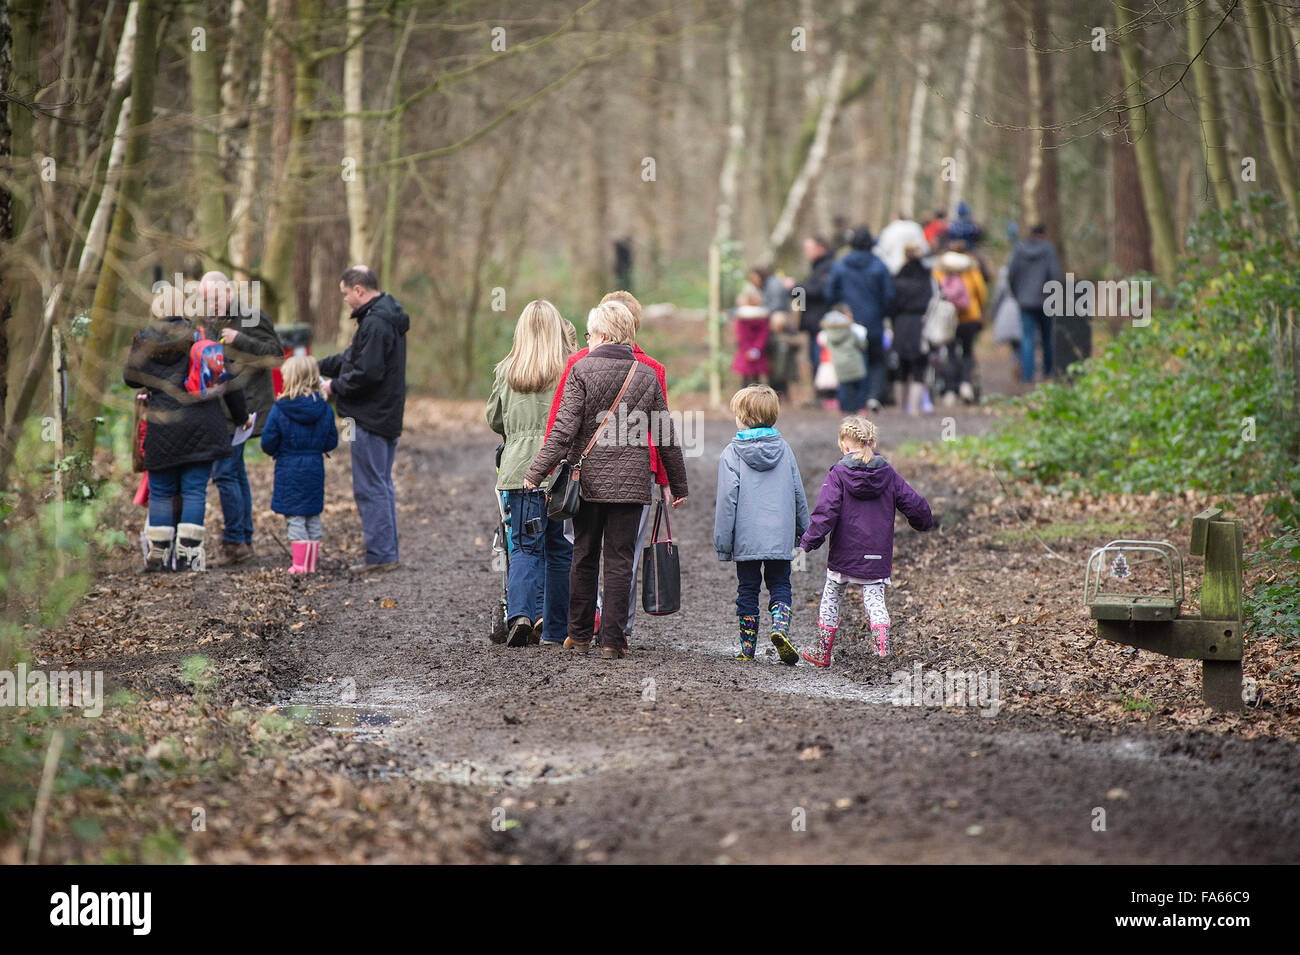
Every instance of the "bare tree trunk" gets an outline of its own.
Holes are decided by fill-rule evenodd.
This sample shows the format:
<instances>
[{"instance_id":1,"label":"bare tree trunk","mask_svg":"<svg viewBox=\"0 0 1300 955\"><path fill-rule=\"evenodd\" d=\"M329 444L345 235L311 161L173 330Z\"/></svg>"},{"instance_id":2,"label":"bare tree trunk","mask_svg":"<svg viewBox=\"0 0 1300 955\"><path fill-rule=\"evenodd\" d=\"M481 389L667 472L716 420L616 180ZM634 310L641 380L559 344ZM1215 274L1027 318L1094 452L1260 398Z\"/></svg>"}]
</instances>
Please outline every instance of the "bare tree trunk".
<instances>
[{"instance_id":1,"label":"bare tree trunk","mask_svg":"<svg viewBox=\"0 0 1300 955\"><path fill-rule=\"evenodd\" d=\"M229 243L229 258L241 278L248 279L253 261L253 239L256 222L252 211L259 191L259 156L263 118L269 106L277 43L268 32L261 53L256 97L245 112L246 128L244 139L238 150L236 194L231 210L232 231ZM270 0L267 14L268 20L282 30L286 25L281 0ZM264 307L274 316L274 310L269 302L264 302ZM232 103L233 94L225 102Z\"/></svg>"},{"instance_id":2,"label":"bare tree trunk","mask_svg":"<svg viewBox=\"0 0 1300 955\"><path fill-rule=\"evenodd\" d=\"M1060 205L1059 154L1055 147L1059 137L1054 128L1056 87L1054 82L1052 56L1043 54L1040 49L1035 57L1038 74L1038 91L1041 165L1035 200L1039 220L1046 228L1056 245L1060 261L1066 262L1066 235L1063 228ZM1032 6L1033 42L1035 46L1047 43L1050 37L1048 5L1036 2Z\"/></svg>"},{"instance_id":3,"label":"bare tree trunk","mask_svg":"<svg viewBox=\"0 0 1300 955\"><path fill-rule=\"evenodd\" d=\"M215 50L206 47L202 50L195 50L191 42L190 61L195 187L200 247L204 250L205 268L220 259L226 246L227 228L224 187L218 138L218 76ZM204 6L199 4L191 13L194 24L203 29L205 36L211 32Z\"/></svg>"},{"instance_id":4,"label":"bare tree trunk","mask_svg":"<svg viewBox=\"0 0 1300 955\"><path fill-rule=\"evenodd\" d=\"M826 83L814 138L805 160L788 193L780 216L768 239L760 261L770 264L790 239L796 220L809 190L813 187L822 171L832 130L839 111L841 92L847 68L847 52L843 43L832 59L830 74Z\"/></svg>"},{"instance_id":5,"label":"bare tree trunk","mask_svg":"<svg viewBox=\"0 0 1300 955\"><path fill-rule=\"evenodd\" d=\"M314 104L318 75L318 61L310 53L315 49L310 35L319 25L319 0L297 0L298 41L305 52L289 56L293 65L292 102L286 111L277 101L277 126L279 139L287 137L280 161L283 173L274 181L278 193L273 220L267 227L268 237L261 270L270 285L262 296L279 310L277 316L282 323L296 321L296 301L293 293L295 259L306 193L309 162L306 142L314 125L308 114ZM277 84L276 100L283 98L283 84ZM282 126L281 119L288 115L287 129Z\"/></svg>"},{"instance_id":6,"label":"bare tree trunk","mask_svg":"<svg viewBox=\"0 0 1300 955\"><path fill-rule=\"evenodd\" d=\"M738 174L745 143L745 75L741 52L741 45L746 0L731 0L731 17L726 40L728 143L718 182L718 200L714 241L720 243L732 239L738 201Z\"/></svg>"},{"instance_id":7,"label":"bare tree trunk","mask_svg":"<svg viewBox=\"0 0 1300 955\"><path fill-rule=\"evenodd\" d=\"M236 157L234 139L239 125L251 126L251 120L245 108L246 95L249 88L248 62L250 54L251 31L247 29L247 5L245 0L231 0L228 22L230 38L220 75L220 90L221 114L218 136L218 150L225 172L229 173Z\"/></svg>"},{"instance_id":8,"label":"bare tree trunk","mask_svg":"<svg viewBox=\"0 0 1300 955\"><path fill-rule=\"evenodd\" d=\"M962 84L954 116L953 125L955 144L953 177L949 182L949 190L945 205L951 211L959 200L966 198L963 193L966 183L972 108L982 54L985 22L988 0L974 0L974 6L967 20L971 29L962 75Z\"/></svg>"},{"instance_id":9,"label":"bare tree trunk","mask_svg":"<svg viewBox=\"0 0 1300 955\"><path fill-rule=\"evenodd\" d=\"M6 262L0 262L0 324L0 423L4 422L4 413L7 406L8 388L9 345L8 338L12 309L11 266ZM12 52L12 32L9 15L8 0L0 0L0 89L11 90ZM14 237L14 219L13 196L7 184L0 183L0 248L8 248ZM11 159L11 132L8 108L0 109L0 166L8 167ZM0 473L0 487L4 476Z\"/></svg>"},{"instance_id":10,"label":"bare tree trunk","mask_svg":"<svg viewBox=\"0 0 1300 955\"><path fill-rule=\"evenodd\" d=\"M1026 226L1032 227L1042 221L1038 203L1038 190L1042 177L1043 152L1042 145L1042 104L1041 93L1042 81L1039 54L1034 41L1032 27L1026 23L1024 36L1026 57L1028 100L1028 126L1033 139L1029 150L1027 172L1022 184L1022 214Z\"/></svg>"},{"instance_id":11,"label":"bare tree trunk","mask_svg":"<svg viewBox=\"0 0 1300 955\"><path fill-rule=\"evenodd\" d=\"M916 180L919 169L928 81L931 67L931 56L940 38L939 28L930 21L921 26L917 41L915 78L909 114L907 139L904 156L899 203L900 214L910 219L916 216Z\"/></svg>"},{"instance_id":12,"label":"bare tree trunk","mask_svg":"<svg viewBox=\"0 0 1300 955\"><path fill-rule=\"evenodd\" d=\"M5 385L6 392L22 383L14 377L29 355L38 347L39 297L36 285L25 272L12 265L20 247L25 251L30 244L25 235L32 204L20 192L11 195L12 237L4 243L10 254L6 270L6 299L11 306L3 328L10 380ZM37 66L42 45L41 30L42 0L11 0L8 10L11 52L7 84L3 90L26 102L34 99L40 84ZM34 120L32 112L21 102L11 100L0 107L6 108L11 156L25 158L34 156Z\"/></svg>"},{"instance_id":13,"label":"bare tree trunk","mask_svg":"<svg viewBox=\"0 0 1300 955\"><path fill-rule=\"evenodd\" d=\"M128 258L135 231L134 223L143 189L149 141L144 128L152 121L157 67L157 44L160 13L158 0L138 0L138 28L133 55L131 89L131 110L117 204L92 305L89 337L85 349L74 422L80 433L79 449L89 457L94 449L98 410L102 407L108 363L112 358L117 334L117 305L122 274L129 267Z\"/></svg>"},{"instance_id":14,"label":"bare tree trunk","mask_svg":"<svg viewBox=\"0 0 1300 955\"><path fill-rule=\"evenodd\" d=\"M351 264L366 263L371 245L368 203L365 178L361 166L365 154L364 121L359 114L363 108L364 41L358 39L363 31L365 0L347 0L348 25L347 38L352 45L345 55L343 74L344 109L347 114L343 121L344 149L345 157L353 160L357 166L344 180L346 205L350 229L349 254Z\"/></svg>"},{"instance_id":15,"label":"bare tree trunk","mask_svg":"<svg viewBox=\"0 0 1300 955\"><path fill-rule=\"evenodd\" d=\"M1271 62L1268 17L1263 0L1245 0L1248 34L1253 62L1252 72L1264 122L1265 141L1278 183L1289 210L1289 229L1293 233L1300 228L1300 199L1296 196L1300 186L1291 149L1285 108L1275 82L1276 68Z\"/></svg>"},{"instance_id":16,"label":"bare tree trunk","mask_svg":"<svg viewBox=\"0 0 1300 955\"><path fill-rule=\"evenodd\" d=\"M1196 106L1199 120L1207 178L1220 212L1226 216L1231 215L1234 197L1229 171L1230 158L1224 144L1223 118L1217 81L1213 68L1201 48L1206 44L1205 28L1208 0L1189 4L1186 15L1188 52L1191 58L1196 94Z\"/></svg>"},{"instance_id":17,"label":"bare tree trunk","mask_svg":"<svg viewBox=\"0 0 1300 955\"><path fill-rule=\"evenodd\" d=\"M1152 271L1151 235L1144 206L1136 159L1131 139L1131 131L1124 113L1120 113L1120 127L1109 139L1112 157L1114 220L1114 260L1122 275ZM1117 87L1122 87L1121 68L1113 59L1111 70Z\"/></svg>"},{"instance_id":18,"label":"bare tree trunk","mask_svg":"<svg viewBox=\"0 0 1300 955\"><path fill-rule=\"evenodd\" d=\"M1172 280L1176 267L1176 245L1165 188L1159 165L1155 136L1149 125L1141 82L1142 66L1138 38L1132 32L1132 20L1142 5L1141 0L1111 0L1116 12L1129 121L1132 131L1145 211L1152 236L1153 255L1157 274L1167 281Z\"/></svg>"}]
</instances>

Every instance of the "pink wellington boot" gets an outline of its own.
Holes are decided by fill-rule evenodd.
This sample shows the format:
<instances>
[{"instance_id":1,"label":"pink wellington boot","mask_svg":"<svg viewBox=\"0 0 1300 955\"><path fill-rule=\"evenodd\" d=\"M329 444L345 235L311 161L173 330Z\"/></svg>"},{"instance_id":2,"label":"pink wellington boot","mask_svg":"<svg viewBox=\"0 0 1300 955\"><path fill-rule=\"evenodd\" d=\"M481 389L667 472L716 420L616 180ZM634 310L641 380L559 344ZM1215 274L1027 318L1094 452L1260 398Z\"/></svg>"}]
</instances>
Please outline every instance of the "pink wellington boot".
<instances>
[{"instance_id":1,"label":"pink wellington boot","mask_svg":"<svg viewBox=\"0 0 1300 955\"><path fill-rule=\"evenodd\" d=\"M317 572L318 558L320 545L320 541L308 541L308 547L306 569L306 573L313 573Z\"/></svg>"},{"instance_id":2,"label":"pink wellington boot","mask_svg":"<svg viewBox=\"0 0 1300 955\"><path fill-rule=\"evenodd\" d=\"M879 657L887 657L889 654L889 636L890 624L871 624L871 630L875 638L876 648L876 652Z\"/></svg>"},{"instance_id":3,"label":"pink wellington boot","mask_svg":"<svg viewBox=\"0 0 1300 955\"><path fill-rule=\"evenodd\" d=\"M829 628L819 624L819 632L817 640L814 646L800 650L800 657L805 661L818 668L829 668L831 664L832 649L838 628Z\"/></svg>"},{"instance_id":4,"label":"pink wellington boot","mask_svg":"<svg viewBox=\"0 0 1300 955\"><path fill-rule=\"evenodd\" d=\"M309 572L308 564L311 541L290 541L293 564L287 571L291 574L303 574Z\"/></svg>"}]
</instances>

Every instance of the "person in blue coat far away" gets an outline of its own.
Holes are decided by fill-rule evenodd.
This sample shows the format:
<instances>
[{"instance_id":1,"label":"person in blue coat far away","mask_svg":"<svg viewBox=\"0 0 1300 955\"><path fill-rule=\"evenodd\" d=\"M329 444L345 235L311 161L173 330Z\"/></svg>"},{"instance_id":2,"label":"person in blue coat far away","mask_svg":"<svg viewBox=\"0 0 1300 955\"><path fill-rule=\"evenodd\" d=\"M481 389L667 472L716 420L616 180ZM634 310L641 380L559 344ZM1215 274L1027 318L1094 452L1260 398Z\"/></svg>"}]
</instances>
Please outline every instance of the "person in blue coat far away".
<instances>
[{"instance_id":1,"label":"person in blue coat far away","mask_svg":"<svg viewBox=\"0 0 1300 955\"><path fill-rule=\"evenodd\" d=\"M261 439L261 449L275 460L274 486L271 505L272 510L285 516L292 557L291 575L316 572L322 531L321 518L324 501L324 456L338 446L338 434L332 409L322 393L319 365L311 356L300 355L289 358L282 366L283 392L270 411Z\"/></svg>"}]
</instances>

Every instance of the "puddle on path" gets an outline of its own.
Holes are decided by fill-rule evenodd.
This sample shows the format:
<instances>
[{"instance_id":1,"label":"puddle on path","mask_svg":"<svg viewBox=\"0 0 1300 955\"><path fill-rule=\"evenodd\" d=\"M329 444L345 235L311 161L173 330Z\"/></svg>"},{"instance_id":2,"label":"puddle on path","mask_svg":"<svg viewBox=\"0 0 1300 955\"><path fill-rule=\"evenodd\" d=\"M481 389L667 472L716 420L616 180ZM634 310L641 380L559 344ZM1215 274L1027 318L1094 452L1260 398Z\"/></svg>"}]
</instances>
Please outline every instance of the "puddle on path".
<instances>
[{"instance_id":1,"label":"puddle on path","mask_svg":"<svg viewBox=\"0 0 1300 955\"><path fill-rule=\"evenodd\" d=\"M400 724L414 714L410 711L397 706L368 704L320 703L309 703L293 704L281 705L279 712L288 718L313 726L319 726L338 731L371 730Z\"/></svg>"},{"instance_id":2,"label":"puddle on path","mask_svg":"<svg viewBox=\"0 0 1300 955\"><path fill-rule=\"evenodd\" d=\"M596 774L609 768L598 766L576 766L562 767L546 764L536 768L489 766L466 761L437 762L432 765L399 770L379 766L369 774L371 778L384 779L399 776L420 781L498 789L507 788L524 788L539 784L567 784Z\"/></svg>"}]
</instances>

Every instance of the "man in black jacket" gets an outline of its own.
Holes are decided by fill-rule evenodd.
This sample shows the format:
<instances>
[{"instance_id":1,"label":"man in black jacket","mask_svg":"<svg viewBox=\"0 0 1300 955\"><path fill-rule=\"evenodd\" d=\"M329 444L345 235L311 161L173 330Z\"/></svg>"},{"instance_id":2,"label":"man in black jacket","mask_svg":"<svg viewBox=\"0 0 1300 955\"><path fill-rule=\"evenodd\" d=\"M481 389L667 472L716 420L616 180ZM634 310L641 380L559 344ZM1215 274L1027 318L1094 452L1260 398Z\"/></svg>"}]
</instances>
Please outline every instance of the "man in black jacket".
<instances>
[{"instance_id":1,"label":"man in black jacket","mask_svg":"<svg viewBox=\"0 0 1300 955\"><path fill-rule=\"evenodd\" d=\"M252 308L242 298L237 301L234 287L222 272L209 272L202 276L201 285L208 336L223 343L231 379L228 389L242 392L249 412L256 415L252 439L260 435L275 399L272 370L283 362L283 348L269 316L260 309ZM231 455L213 462L212 479L218 490L223 516L220 565L238 564L253 556L253 503L244 460L245 442L233 447ZM236 423L227 413L229 435L233 437Z\"/></svg>"},{"instance_id":2,"label":"man in black jacket","mask_svg":"<svg viewBox=\"0 0 1300 955\"><path fill-rule=\"evenodd\" d=\"M802 300L802 310L799 327L808 334L809 341L809 356L813 376L819 364L820 350L816 341L821 322L832 303L826 300L825 291L831 268L834 263L834 253L820 236L807 236L803 243L803 252L811 267L810 273L801 284L794 286L791 292L792 299L796 301Z\"/></svg>"},{"instance_id":3,"label":"man in black jacket","mask_svg":"<svg viewBox=\"0 0 1300 955\"><path fill-rule=\"evenodd\" d=\"M365 561L350 568L355 571L396 569L399 560L395 494L392 473L397 443L402 430L406 385L406 335L411 321L397 301L379 290L378 281L372 270L360 264L344 271L340 284L342 295L358 325L352 341L344 353L327 357L320 362L321 374L330 380L325 383L326 398L335 398L338 415L353 422L351 452L354 497L362 522L366 548Z\"/></svg>"}]
</instances>

